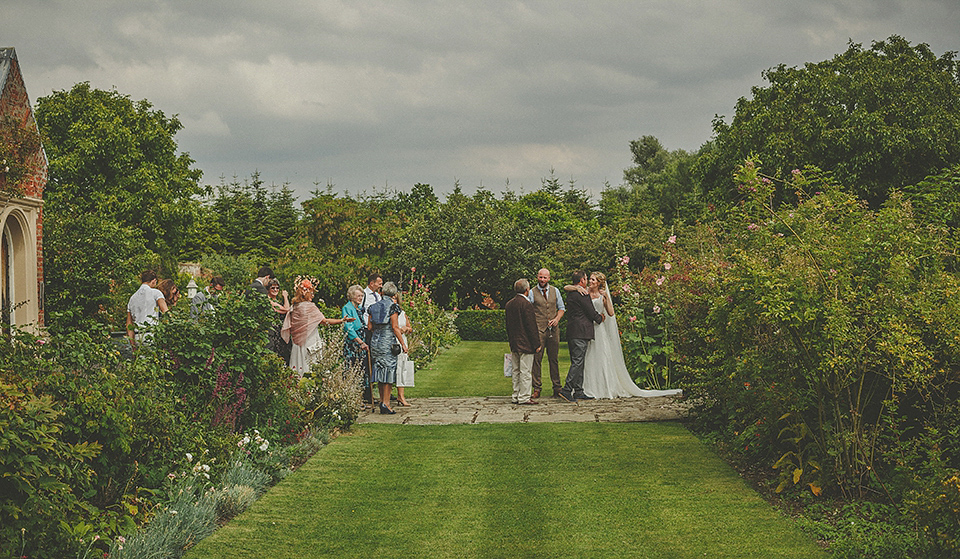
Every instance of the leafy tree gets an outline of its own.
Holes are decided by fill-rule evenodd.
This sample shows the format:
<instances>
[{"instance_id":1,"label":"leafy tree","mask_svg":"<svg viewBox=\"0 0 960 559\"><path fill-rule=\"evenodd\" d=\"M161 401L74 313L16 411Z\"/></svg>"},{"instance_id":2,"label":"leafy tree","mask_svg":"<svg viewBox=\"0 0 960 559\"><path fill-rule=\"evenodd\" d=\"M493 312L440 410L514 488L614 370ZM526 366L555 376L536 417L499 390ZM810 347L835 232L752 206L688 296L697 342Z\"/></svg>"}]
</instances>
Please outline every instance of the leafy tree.
<instances>
[{"instance_id":1,"label":"leafy tree","mask_svg":"<svg viewBox=\"0 0 960 559\"><path fill-rule=\"evenodd\" d=\"M519 277L533 278L540 266L566 271L569 257L554 248L568 239L590 238L598 229L594 220L595 211L586 192L572 187L564 190L555 177L545 180L540 190L521 196L508 191L499 199L491 192L481 188L472 196L465 195L458 185L442 204L425 205L425 211L413 215L411 224L404 234L394 269L412 268L429 279L436 301L445 306L469 307L482 304L489 297L494 303L502 303L513 296L512 282Z\"/></svg>"},{"instance_id":2,"label":"leafy tree","mask_svg":"<svg viewBox=\"0 0 960 559\"><path fill-rule=\"evenodd\" d=\"M138 287L140 271L156 266L155 254L144 250L144 241L138 231L101 218L93 214L49 218L45 223L44 252L50 255L45 262L45 279L47 287L45 302L52 315L50 327L55 330L68 330L90 319L120 327L124 323L126 304L130 294Z\"/></svg>"},{"instance_id":3,"label":"leafy tree","mask_svg":"<svg viewBox=\"0 0 960 559\"><path fill-rule=\"evenodd\" d=\"M202 172L190 168L194 161L186 154L178 153L174 136L182 127L176 116L168 117L146 100L136 102L118 92L92 89L89 83L79 83L69 91L58 91L37 101L37 118L49 160L49 181L45 190L45 219L57 219L86 214L92 214L140 232L148 249L157 253L169 263L183 250L185 236L196 218L197 204L194 198L203 192L198 182Z\"/></svg>"},{"instance_id":4,"label":"leafy tree","mask_svg":"<svg viewBox=\"0 0 960 559\"><path fill-rule=\"evenodd\" d=\"M667 151L654 136L647 135L629 143L635 165L623 171L626 184L619 187L606 189L601 199L602 222L610 223L620 218L646 213L660 216L668 226L678 220L691 223L701 216L704 204L700 199L692 171L697 156L683 150Z\"/></svg>"},{"instance_id":5,"label":"leafy tree","mask_svg":"<svg viewBox=\"0 0 960 559\"><path fill-rule=\"evenodd\" d=\"M38 100L36 114L49 162L49 179L44 193L46 241L44 245L44 263L48 287L48 310L54 315L59 313L65 329L95 317L106 318L123 314L115 307L136 283L138 267L156 255L167 273L175 272L176 260L197 217L200 171L189 168L193 161L185 154L178 154L174 136L181 126L176 117L168 117L145 100L135 102L118 92L92 89L88 83L79 83L69 91L60 91Z\"/></svg>"},{"instance_id":6,"label":"leafy tree","mask_svg":"<svg viewBox=\"0 0 960 559\"><path fill-rule=\"evenodd\" d=\"M506 212L507 204L495 198L490 191L479 189L473 197L466 196L458 185L443 203L416 216L405 234L400 247L397 261L430 279L434 297L441 305L462 307L480 304L488 295L499 301L499 294L505 291L507 278L529 272L535 247L524 245L524 238L520 233L520 222Z\"/></svg>"},{"instance_id":7,"label":"leafy tree","mask_svg":"<svg viewBox=\"0 0 960 559\"><path fill-rule=\"evenodd\" d=\"M925 43L911 46L904 38L894 35L883 41L874 42L869 50L851 41L846 52L824 62L804 64L803 68L780 65L763 73L770 86L752 88L752 99L741 98L736 105L736 113L730 125L717 118L714 122L715 144L698 162L704 188L720 199L730 200L739 197L730 180L734 166L748 158L758 159L773 176L784 176L808 163L833 173L838 183L854 186L854 193L876 207L887 198L889 190L911 184L960 161L960 70L951 51L938 58Z\"/></svg>"},{"instance_id":8,"label":"leafy tree","mask_svg":"<svg viewBox=\"0 0 960 559\"><path fill-rule=\"evenodd\" d=\"M417 183L412 188L410 194L402 192L397 192L396 199L397 210L409 215L411 215L434 208L439 204L439 200L433 190L431 186L427 184Z\"/></svg>"},{"instance_id":9,"label":"leafy tree","mask_svg":"<svg viewBox=\"0 0 960 559\"><path fill-rule=\"evenodd\" d=\"M317 292L320 297L332 304L344 301L346 288L352 284L364 284L366 276L375 270L386 276L407 219L404 213L397 210L397 202L386 195L355 198L335 193L331 184L326 189L312 191L313 197L303 203L303 217L294 242L289 244L276 261L275 271L289 287L296 275L309 275L318 278Z\"/></svg>"},{"instance_id":10,"label":"leafy tree","mask_svg":"<svg viewBox=\"0 0 960 559\"><path fill-rule=\"evenodd\" d=\"M216 195L204 205L201 220L195 231L195 238L188 254L193 259L213 253L232 256L251 255L267 260L278 256L285 245L295 239L299 217L292 190L288 185L267 187L257 171L241 183L236 177L228 184L222 177L221 182L215 189Z\"/></svg>"}]
</instances>

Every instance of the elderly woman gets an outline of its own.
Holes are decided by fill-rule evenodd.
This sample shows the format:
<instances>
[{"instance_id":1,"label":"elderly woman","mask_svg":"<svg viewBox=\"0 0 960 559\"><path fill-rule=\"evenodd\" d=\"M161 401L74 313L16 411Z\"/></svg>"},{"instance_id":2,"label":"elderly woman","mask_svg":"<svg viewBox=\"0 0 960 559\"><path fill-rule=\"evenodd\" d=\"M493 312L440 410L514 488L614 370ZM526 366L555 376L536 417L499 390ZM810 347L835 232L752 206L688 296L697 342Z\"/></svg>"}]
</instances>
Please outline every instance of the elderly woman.
<instances>
[{"instance_id":1,"label":"elderly woman","mask_svg":"<svg viewBox=\"0 0 960 559\"><path fill-rule=\"evenodd\" d=\"M399 323L400 308L395 299L398 290L394 282L386 282L382 288L383 298L368 309L368 328L372 331L370 347L371 357L373 364L372 381L377 382L381 399L379 408L381 414L392 414L397 413L389 406L392 387L396 380L397 355L408 350Z\"/></svg>"},{"instance_id":2,"label":"elderly woman","mask_svg":"<svg viewBox=\"0 0 960 559\"><path fill-rule=\"evenodd\" d=\"M362 366L366 358L367 344L365 343L366 329L360 318L360 306L364 296L363 289L358 285L351 285L347 291L347 303L342 306L342 318L352 318L353 321L343 323L343 329L345 333L344 353L348 366Z\"/></svg>"},{"instance_id":3,"label":"elderly woman","mask_svg":"<svg viewBox=\"0 0 960 559\"><path fill-rule=\"evenodd\" d=\"M409 348L408 340L405 336L413 331L412 324L406 314L402 309L398 317L398 325L400 329L403 342L404 351L397 356L397 375L396 379L397 393L397 401L400 406L410 406L405 397L405 387L414 387L414 362L410 360L407 351ZM402 304L401 297L398 292L397 297L398 304Z\"/></svg>"},{"instance_id":4,"label":"elderly woman","mask_svg":"<svg viewBox=\"0 0 960 559\"><path fill-rule=\"evenodd\" d=\"M320 324L336 325L355 320L353 318L335 319L327 319L313 301L315 291L310 279L299 279L296 286L291 310L286 315L281 331L281 337L286 342L292 342L289 366L301 376L309 370L313 362L317 360L323 344L318 329Z\"/></svg>"}]
</instances>

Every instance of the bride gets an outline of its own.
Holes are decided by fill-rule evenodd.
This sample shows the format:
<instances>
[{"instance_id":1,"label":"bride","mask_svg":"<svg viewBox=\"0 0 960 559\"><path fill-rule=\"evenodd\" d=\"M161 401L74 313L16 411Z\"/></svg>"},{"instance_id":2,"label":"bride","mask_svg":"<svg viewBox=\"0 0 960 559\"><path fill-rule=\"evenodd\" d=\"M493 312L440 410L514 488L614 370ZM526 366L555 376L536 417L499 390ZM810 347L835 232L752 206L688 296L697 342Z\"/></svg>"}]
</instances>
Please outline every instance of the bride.
<instances>
[{"instance_id":1,"label":"bride","mask_svg":"<svg viewBox=\"0 0 960 559\"><path fill-rule=\"evenodd\" d=\"M595 272L590 275L587 292L591 297L595 308L598 312L606 315L604 321L595 327L595 338L589 342L585 357L583 387L585 393L595 398L646 397L668 396L681 394L681 389L663 390L647 390L639 388L632 380L625 364L615 313L604 273ZM565 290L575 290L577 286L565 286Z\"/></svg>"}]
</instances>

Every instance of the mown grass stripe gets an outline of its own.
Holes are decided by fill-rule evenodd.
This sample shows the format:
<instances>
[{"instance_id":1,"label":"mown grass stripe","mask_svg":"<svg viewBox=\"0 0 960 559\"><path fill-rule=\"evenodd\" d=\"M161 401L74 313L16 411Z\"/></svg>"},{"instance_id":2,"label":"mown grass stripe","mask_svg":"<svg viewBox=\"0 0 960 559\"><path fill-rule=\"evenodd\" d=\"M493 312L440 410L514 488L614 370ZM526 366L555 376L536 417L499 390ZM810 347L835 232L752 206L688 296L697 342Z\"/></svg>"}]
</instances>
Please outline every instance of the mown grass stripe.
<instances>
[{"instance_id":1,"label":"mown grass stripe","mask_svg":"<svg viewBox=\"0 0 960 559\"><path fill-rule=\"evenodd\" d=\"M393 557L673 557L809 558L827 556L790 521L771 508L727 466L679 424L566 424L541 424L425 426L364 425L320 451L303 468L270 491L249 510L203 542L187 556L192 559L260 556L278 558L388 556Z\"/></svg>"}]
</instances>

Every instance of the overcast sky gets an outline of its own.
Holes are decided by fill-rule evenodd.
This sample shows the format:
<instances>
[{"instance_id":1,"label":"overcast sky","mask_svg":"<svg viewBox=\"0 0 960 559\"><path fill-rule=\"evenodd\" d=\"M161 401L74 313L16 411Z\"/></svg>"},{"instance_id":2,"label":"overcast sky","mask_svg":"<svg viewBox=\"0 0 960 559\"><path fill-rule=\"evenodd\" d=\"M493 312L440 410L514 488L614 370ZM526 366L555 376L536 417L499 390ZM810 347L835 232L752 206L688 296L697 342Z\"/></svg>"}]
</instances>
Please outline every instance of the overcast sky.
<instances>
[{"instance_id":1,"label":"overcast sky","mask_svg":"<svg viewBox=\"0 0 960 559\"><path fill-rule=\"evenodd\" d=\"M481 185L495 192L536 190L553 168L560 179L598 194L606 183L621 184L623 170L631 164L629 141L654 134L667 149L695 150L710 139L714 115L731 116L737 99L750 94L750 86L763 84L761 71L782 63L791 66L828 59L846 49L849 39L868 46L893 34L930 46L937 55L960 49L960 2L954 0L679 0L501 2L497 1L167 0L0 0L0 46L15 46L31 101L88 80L97 89L114 89L136 100L146 99L168 115L177 114L185 127L176 137L181 150L190 153L208 185L258 170L267 184L289 183L302 202L317 183L354 194L386 187L406 191L416 182L431 184L438 193L450 192L457 180L468 194Z\"/></svg>"}]
</instances>

